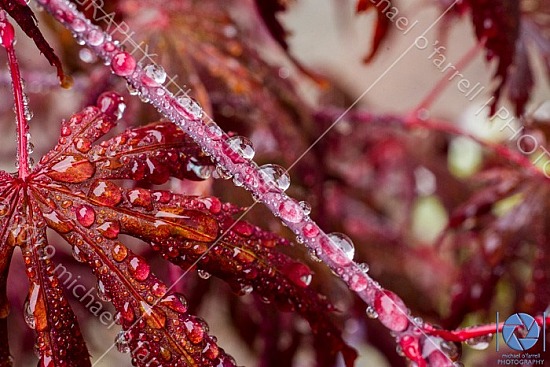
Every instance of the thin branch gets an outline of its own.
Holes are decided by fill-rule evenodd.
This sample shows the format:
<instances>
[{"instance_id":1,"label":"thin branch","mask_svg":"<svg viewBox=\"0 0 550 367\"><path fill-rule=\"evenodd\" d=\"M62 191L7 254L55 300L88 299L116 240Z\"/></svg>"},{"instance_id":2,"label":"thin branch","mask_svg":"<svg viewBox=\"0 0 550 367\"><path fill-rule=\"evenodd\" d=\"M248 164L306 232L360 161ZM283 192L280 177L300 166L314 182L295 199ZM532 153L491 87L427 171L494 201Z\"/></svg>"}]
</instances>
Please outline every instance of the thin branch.
<instances>
[{"instance_id":1,"label":"thin branch","mask_svg":"<svg viewBox=\"0 0 550 367\"><path fill-rule=\"evenodd\" d=\"M13 91L17 124L18 148L18 162L19 178L25 180L29 173L29 146L28 138L29 128L26 116L27 112L27 108L23 91L20 72L14 48L15 38L15 32L13 27L8 20L5 12L1 9L0 14L0 33L3 47L5 48L8 58L8 64L11 76Z\"/></svg>"}]
</instances>

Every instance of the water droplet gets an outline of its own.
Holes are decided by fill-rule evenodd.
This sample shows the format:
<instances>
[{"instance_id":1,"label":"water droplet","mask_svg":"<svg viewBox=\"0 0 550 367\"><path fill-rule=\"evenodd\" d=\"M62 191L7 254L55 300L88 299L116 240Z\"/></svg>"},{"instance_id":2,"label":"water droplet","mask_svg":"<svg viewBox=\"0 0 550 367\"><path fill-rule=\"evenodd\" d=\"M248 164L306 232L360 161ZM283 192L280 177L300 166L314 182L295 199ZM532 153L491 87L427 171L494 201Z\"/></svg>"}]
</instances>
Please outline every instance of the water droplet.
<instances>
[{"instance_id":1,"label":"water droplet","mask_svg":"<svg viewBox=\"0 0 550 367\"><path fill-rule=\"evenodd\" d=\"M302 232L306 238L312 238L316 237L319 233L319 231L318 227L311 223L307 223L303 226L302 231Z\"/></svg>"},{"instance_id":2,"label":"water droplet","mask_svg":"<svg viewBox=\"0 0 550 367\"><path fill-rule=\"evenodd\" d=\"M112 70L116 75L123 76L128 76L132 75L136 68L136 60L132 55L127 52L123 51L118 53L114 55L111 61L111 66Z\"/></svg>"},{"instance_id":3,"label":"water droplet","mask_svg":"<svg viewBox=\"0 0 550 367\"><path fill-rule=\"evenodd\" d=\"M358 265L362 272L364 273L368 273L370 269L369 265L366 263L362 263Z\"/></svg>"},{"instance_id":4,"label":"water droplet","mask_svg":"<svg viewBox=\"0 0 550 367\"><path fill-rule=\"evenodd\" d=\"M300 201L299 204L303 211L305 215L309 215L310 214L312 209L311 208L310 204L305 201Z\"/></svg>"},{"instance_id":5,"label":"water droplet","mask_svg":"<svg viewBox=\"0 0 550 367\"><path fill-rule=\"evenodd\" d=\"M76 18L72 20L71 26L72 30L76 32L82 32L86 30L86 23L82 19Z\"/></svg>"},{"instance_id":6,"label":"water droplet","mask_svg":"<svg viewBox=\"0 0 550 367\"><path fill-rule=\"evenodd\" d=\"M85 262L85 259L82 252L82 250L76 245L72 247L72 252L73 258L79 262Z\"/></svg>"},{"instance_id":7,"label":"water droplet","mask_svg":"<svg viewBox=\"0 0 550 367\"><path fill-rule=\"evenodd\" d=\"M133 321L135 317L133 309L129 302L125 302L121 310L119 310L119 314L121 318L130 323L131 322Z\"/></svg>"},{"instance_id":8,"label":"water droplet","mask_svg":"<svg viewBox=\"0 0 550 367\"><path fill-rule=\"evenodd\" d=\"M82 205L76 208L76 217L79 223L85 227L90 227L95 221L95 212L94 210L91 206L87 205Z\"/></svg>"},{"instance_id":9,"label":"water droplet","mask_svg":"<svg viewBox=\"0 0 550 367\"><path fill-rule=\"evenodd\" d=\"M92 29L86 34L86 39L91 46L97 46L101 45L104 41L105 39L104 35L102 31L97 29Z\"/></svg>"},{"instance_id":10,"label":"water droplet","mask_svg":"<svg viewBox=\"0 0 550 367\"><path fill-rule=\"evenodd\" d=\"M349 281L350 289L356 292L360 292L364 290L368 287L368 281L365 276L361 276L357 274L353 274L350 279Z\"/></svg>"},{"instance_id":11,"label":"water droplet","mask_svg":"<svg viewBox=\"0 0 550 367\"><path fill-rule=\"evenodd\" d=\"M239 295L244 296L252 293L253 291L253 286L249 284L243 284L240 289L239 291Z\"/></svg>"},{"instance_id":12,"label":"water droplet","mask_svg":"<svg viewBox=\"0 0 550 367\"><path fill-rule=\"evenodd\" d=\"M206 280L210 278L211 276L211 274L201 269L200 268L197 272L198 276L202 279Z\"/></svg>"},{"instance_id":13,"label":"water droplet","mask_svg":"<svg viewBox=\"0 0 550 367\"><path fill-rule=\"evenodd\" d=\"M98 232L102 234L105 238L110 239L116 239L118 236L120 232L120 225L118 221L108 221L97 227Z\"/></svg>"},{"instance_id":14,"label":"water droplet","mask_svg":"<svg viewBox=\"0 0 550 367\"><path fill-rule=\"evenodd\" d=\"M103 301L107 302L111 301L111 299L108 295L104 284L100 279L97 284L97 293L99 298Z\"/></svg>"},{"instance_id":15,"label":"water droplet","mask_svg":"<svg viewBox=\"0 0 550 367\"><path fill-rule=\"evenodd\" d=\"M10 204L6 202L2 202L1 204L0 202L0 217L4 217L9 211L10 207Z\"/></svg>"},{"instance_id":16,"label":"water droplet","mask_svg":"<svg viewBox=\"0 0 550 367\"><path fill-rule=\"evenodd\" d=\"M155 64L151 64L146 66L145 65L144 71L146 75L156 83L160 85L161 84L163 84L166 80L167 75L163 67L159 65Z\"/></svg>"},{"instance_id":17,"label":"water droplet","mask_svg":"<svg viewBox=\"0 0 550 367\"><path fill-rule=\"evenodd\" d=\"M288 174L285 169L277 165L271 164L260 166L259 171L265 182L276 187L281 190L285 191L289 188L290 184L290 178Z\"/></svg>"},{"instance_id":18,"label":"water droplet","mask_svg":"<svg viewBox=\"0 0 550 367\"><path fill-rule=\"evenodd\" d=\"M252 142L248 138L241 136L235 136L228 139L227 142L230 148L244 158L250 161L254 157L255 151Z\"/></svg>"},{"instance_id":19,"label":"water droplet","mask_svg":"<svg viewBox=\"0 0 550 367\"><path fill-rule=\"evenodd\" d=\"M118 204L122 199L122 193L120 188L114 183L110 181L98 180L91 187L88 195L91 199L96 201L101 204L107 206L114 206Z\"/></svg>"},{"instance_id":20,"label":"water droplet","mask_svg":"<svg viewBox=\"0 0 550 367\"><path fill-rule=\"evenodd\" d=\"M6 21L2 21L1 24L0 31L0 35L1 45L4 47L8 47L13 45L15 40L15 32L13 27L10 23Z\"/></svg>"},{"instance_id":21,"label":"water droplet","mask_svg":"<svg viewBox=\"0 0 550 367\"><path fill-rule=\"evenodd\" d=\"M149 275L150 271L150 268L148 264L141 258L137 256L135 256L129 261L129 265L128 268L130 272L138 281L142 281L146 280Z\"/></svg>"},{"instance_id":22,"label":"water droplet","mask_svg":"<svg viewBox=\"0 0 550 367\"><path fill-rule=\"evenodd\" d=\"M115 344L119 352L124 353L129 353L131 349L129 344L129 340L128 339L125 331L120 331L115 338Z\"/></svg>"},{"instance_id":23,"label":"water droplet","mask_svg":"<svg viewBox=\"0 0 550 367\"><path fill-rule=\"evenodd\" d=\"M71 183L80 183L92 177L95 172L95 167L86 157L79 155L65 155L62 159L52 166L50 170L46 174L51 178L57 181Z\"/></svg>"},{"instance_id":24,"label":"water droplet","mask_svg":"<svg viewBox=\"0 0 550 367\"><path fill-rule=\"evenodd\" d=\"M187 336L191 343L196 344L200 343L204 339L205 333L204 327L201 322L198 320L189 319L183 323L185 330Z\"/></svg>"},{"instance_id":25,"label":"water droplet","mask_svg":"<svg viewBox=\"0 0 550 367\"><path fill-rule=\"evenodd\" d=\"M477 350L484 350L488 348L493 338L493 334L489 334L489 335L482 336L466 340L466 344L471 348Z\"/></svg>"},{"instance_id":26,"label":"water droplet","mask_svg":"<svg viewBox=\"0 0 550 367\"><path fill-rule=\"evenodd\" d=\"M211 177L214 170L214 166L210 165L203 165L199 164L195 158L191 157L188 162L186 167L188 171L192 172L199 178L205 180Z\"/></svg>"},{"instance_id":27,"label":"water droplet","mask_svg":"<svg viewBox=\"0 0 550 367\"><path fill-rule=\"evenodd\" d=\"M378 318L378 314L372 306L368 306L366 309L366 313L369 318L374 319Z\"/></svg>"},{"instance_id":28,"label":"water droplet","mask_svg":"<svg viewBox=\"0 0 550 367\"><path fill-rule=\"evenodd\" d=\"M403 349L399 343L396 347L396 352L399 356L404 357L405 357L405 352L404 354Z\"/></svg>"},{"instance_id":29,"label":"water droplet","mask_svg":"<svg viewBox=\"0 0 550 367\"><path fill-rule=\"evenodd\" d=\"M309 286L312 280L312 273L310 269L306 265L299 263L295 263L290 265L285 269L285 273L293 283L300 287L305 288Z\"/></svg>"},{"instance_id":30,"label":"water droplet","mask_svg":"<svg viewBox=\"0 0 550 367\"><path fill-rule=\"evenodd\" d=\"M375 297L373 306L378 315L378 319L389 329L395 331L402 331L406 329L409 324L408 317L408 311L403 301L393 292L386 290L378 293Z\"/></svg>"},{"instance_id":31,"label":"water droplet","mask_svg":"<svg viewBox=\"0 0 550 367\"><path fill-rule=\"evenodd\" d=\"M61 135L62 137L66 137L70 135L72 132L71 128L69 126L65 125L63 125L61 131Z\"/></svg>"},{"instance_id":32,"label":"water droplet","mask_svg":"<svg viewBox=\"0 0 550 367\"><path fill-rule=\"evenodd\" d=\"M116 121L122 118L124 111L126 107L123 97L117 93L113 92L103 92L98 98L96 103L100 110L107 115L115 117Z\"/></svg>"},{"instance_id":33,"label":"water droplet","mask_svg":"<svg viewBox=\"0 0 550 367\"><path fill-rule=\"evenodd\" d=\"M177 293L169 295L162 299L161 304L166 306L171 309L179 313L186 313L188 308L187 306L187 302L183 295Z\"/></svg>"},{"instance_id":34,"label":"water droplet","mask_svg":"<svg viewBox=\"0 0 550 367\"><path fill-rule=\"evenodd\" d=\"M29 299L27 297L27 299L24 306L24 317L25 321L29 327L29 328L34 329L35 329L36 325L36 319L34 315L33 311L31 308Z\"/></svg>"},{"instance_id":35,"label":"water droplet","mask_svg":"<svg viewBox=\"0 0 550 367\"><path fill-rule=\"evenodd\" d=\"M332 233L327 235L330 245L324 241L326 248L325 250L332 261L339 265L346 265L350 263L354 258L355 250L353 243L349 237L344 234L340 233ZM337 251L332 247L335 247L341 251Z\"/></svg>"},{"instance_id":36,"label":"water droplet","mask_svg":"<svg viewBox=\"0 0 550 367\"><path fill-rule=\"evenodd\" d=\"M138 89L135 87L129 81L126 86L127 86L127 89L130 95L135 96L139 94L139 89Z\"/></svg>"},{"instance_id":37,"label":"water droplet","mask_svg":"<svg viewBox=\"0 0 550 367\"><path fill-rule=\"evenodd\" d=\"M113 247L112 251L112 255L114 260L118 262L122 262L127 256L128 255L128 251L126 247L122 244L118 243Z\"/></svg>"},{"instance_id":38,"label":"water droplet","mask_svg":"<svg viewBox=\"0 0 550 367\"><path fill-rule=\"evenodd\" d=\"M303 219L304 215L303 211L300 205L294 200L289 198L289 199L283 201L279 206L279 214L282 219L289 222L294 223L299 223Z\"/></svg>"},{"instance_id":39,"label":"water droplet","mask_svg":"<svg viewBox=\"0 0 550 367\"><path fill-rule=\"evenodd\" d=\"M191 115L192 118L198 119L202 118L203 114L203 112L201 108L194 100L187 96L181 96L177 98L177 102L182 108L183 106L184 111Z\"/></svg>"}]
</instances>

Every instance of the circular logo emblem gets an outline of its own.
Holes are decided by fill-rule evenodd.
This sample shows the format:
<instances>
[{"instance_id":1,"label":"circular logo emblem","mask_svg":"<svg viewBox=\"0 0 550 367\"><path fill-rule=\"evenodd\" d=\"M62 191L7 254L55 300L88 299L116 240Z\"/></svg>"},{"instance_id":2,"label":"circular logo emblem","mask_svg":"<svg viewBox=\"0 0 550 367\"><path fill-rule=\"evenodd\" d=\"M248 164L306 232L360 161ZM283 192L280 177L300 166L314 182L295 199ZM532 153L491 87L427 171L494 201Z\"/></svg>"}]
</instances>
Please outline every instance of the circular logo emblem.
<instances>
[{"instance_id":1,"label":"circular logo emblem","mask_svg":"<svg viewBox=\"0 0 550 367\"><path fill-rule=\"evenodd\" d=\"M505 343L511 348L517 351L524 351L533 347L539 339L540 328L533 317L524 313L517 313L510 316L504 323L502 333ZM521 329L523 337L518 338L515 332L517 329Z\"/></svg>"}]
</instances>

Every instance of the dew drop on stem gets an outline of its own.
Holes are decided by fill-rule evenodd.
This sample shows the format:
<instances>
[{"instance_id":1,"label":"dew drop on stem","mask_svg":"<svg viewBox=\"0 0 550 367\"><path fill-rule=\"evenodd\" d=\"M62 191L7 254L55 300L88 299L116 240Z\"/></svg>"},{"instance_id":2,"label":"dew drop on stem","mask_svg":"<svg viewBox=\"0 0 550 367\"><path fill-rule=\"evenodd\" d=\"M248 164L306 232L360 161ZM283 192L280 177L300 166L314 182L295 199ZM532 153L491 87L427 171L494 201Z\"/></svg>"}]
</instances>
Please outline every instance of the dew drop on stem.
<instances>
[{"instance_id":1,"label":"dew drop on stem","mask_svg":"<svg viewBox=\"0 0 550 367\"><path fill-rule=\"evenodd\" d=\"M368 306L366 309L366 314L369 318L374 319L378 318L378 314L372 306Z\"/></svg>"},{"instance_id":2,"label":"dew drop on stem","mask_svg":"<svg viewBox=\"0 0 550 367\"><path fill-rule=\"evenodd\" d=\"M133 74L136 68L136 61L134 57L130 54L128 52L122 51L113 56L111 62L111 66L112 70L116 75L121 76L129 76Z\"/></svg>"},{"instance_id":3,"label":"dew drop on stem","mask_svg":"<svg viewBox=\"0 0 550 367\"><path fill-rule=\"evenodd\" d=\"M227 142L230 148L244 158L250 161L254 157L255 151L252 142L248 138L241 136L235 136L228 139Z\"/></svg>"},{"instance_id":4,"label":"dew drop on stem","mask_svg":"<svg viewBox=\"0 0 550 367\"><path fill-rule=\"evenodd\" d=\"M280 203L279 208L279 214L282 219L291 223L299 223L304 218L304 213L302 208L294 199L288 198Z\"/></svg>"},{"instance_id":5,"label":"dew drop on stem","mask_svg":"<svg viewBox=\"0 0 550 367\"><path fill-rule=\"evenodd\" d=\"M327 244L325 240L326 249L327 254L332 261L341 266L349 264L354 258L355 250L353 243L350 238L346 235L341 233L336 232L327 235L329 243ZM334 247L338 249L341 251L336 251Z\"/></svg>"},{"instance_id":6,"label":"dew drop on stem","mask_svg":"<svg viewBox=\"0 0 550 367\"><path fill-rule=\"evenodd\" d=\"M155 64L150 64L144 67L144 71L147 77L148 77L152 80L159 85L163 84L166 80L167 75L163 67L159 65Z\"/></svg>"},{"instance_id":7,"label":"dew drop on stem","mask_svg":"<svg viewBox=\"0 0 550 367\"><path fill-rule=\"evenodd\" d=\"M269 184L276 187L282 191L286 191L290 186L290 178L286 170L280 166L273 164L268 164L260 167L259 171L264 180Z\"/></svg>"},{"instance_id":8,"label":"dew drop on stem","mask_svg":"<svg viewBox=\"0 0 550 367\"><path fill-rule=\"evenodd\" d=\"M493 338L493 334L487 334L489 335L481 336L477 337L466 340L466 345L467 345L471 348L477 350L486 350L489 346Z\"/></svg>"}]
</instances>

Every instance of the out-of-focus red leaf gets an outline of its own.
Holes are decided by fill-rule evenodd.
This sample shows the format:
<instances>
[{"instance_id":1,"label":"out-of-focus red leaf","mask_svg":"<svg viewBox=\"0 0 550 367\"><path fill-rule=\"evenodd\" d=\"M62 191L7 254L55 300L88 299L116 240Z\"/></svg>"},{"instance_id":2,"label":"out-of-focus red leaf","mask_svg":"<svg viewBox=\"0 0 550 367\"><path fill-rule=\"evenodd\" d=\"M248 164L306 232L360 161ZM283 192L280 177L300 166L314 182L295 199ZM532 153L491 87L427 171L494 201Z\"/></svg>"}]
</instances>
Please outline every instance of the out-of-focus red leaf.
<instances>
[{"instance_id":1,"label":"out-of-focus red leaf","mask_svg":"<svg viewBox=\"0 0 550 367\"><path fill-rule=\"evenodd\" d=\"M277 18L278 13L286 11L288 6L289 0L255 0L254 2L259 15L273 39L278 43L287 54L290 59L299 70L313 80L322 85L326 85L327 82L321 77L307 68L290 53L288 44L286 40L288 33Z\"/></svg>"},{"instance_id":2,"label":"out-of-focus red leaf","mask_svg":"<svg viewBox=\"0 0 550 367\"><path fill-rule=\"evenodd\" d=\"M508 96L515 106L515 112L517 116L521 116L525 111L526 106L530 98L534 85L534 80L533 73L529 58L526 42L523 38L517 42L514 66L511 70L507 87L508 89Z\"/></svg>"},{"instance_id":3,"label":"out-of-focus red leaf","mask_svg":"<svg viewBox=\"0 0 550 367\"><path fill-rule=\"evenodd\" d=\"M510 68L514 61L516 50L516 42L518 41L520 28L520 1L516 0L468 0L469 2L472 14L472 19L475 29L476 35L479 41L485 40L485 46L487 50L486 58L489 62L494 59L498 59L498 64L495 77L499 79L498 85L494 91L494 100L491 105L491 114L495 114L497 105L503 89L507 82L510 75Z\"/></svg>"},{"instance_id":4,"label":"out-of-focus red leaf","mask_svg":"<svg viewBox=\"0 0 550 367\"><path fill-rule=\"evenodd\" d=\"M379 6L373 2L369 0L358 0L356 9L358 13L367 11L371 9L375 9L377 13L377 19L375 31L372 42L371 51L365 56L364 61L366 63L372 61L380 47L387 35L391 24L389 17L385 14L388 8L391 7L391 1L388 6L386 2L382 5L384 6Z\"/></svg>"}]
</instances>

